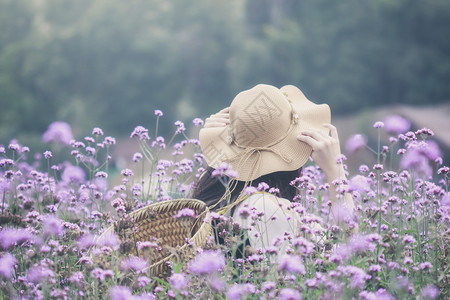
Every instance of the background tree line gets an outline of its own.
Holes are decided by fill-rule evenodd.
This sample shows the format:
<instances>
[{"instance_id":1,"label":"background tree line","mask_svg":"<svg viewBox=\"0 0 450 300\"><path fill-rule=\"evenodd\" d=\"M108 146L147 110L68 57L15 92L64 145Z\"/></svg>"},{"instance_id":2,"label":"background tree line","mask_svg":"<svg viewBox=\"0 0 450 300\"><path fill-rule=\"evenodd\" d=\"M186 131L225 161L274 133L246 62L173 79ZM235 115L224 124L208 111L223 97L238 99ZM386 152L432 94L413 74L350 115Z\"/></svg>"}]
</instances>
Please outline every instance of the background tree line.
<instances>
[{"instance_id":1,"label":"background tree line","mask_svg":"<svg viewBox=\"0 0 450 300\"><path fill-rule=\"evenodd\" d=\"M450 0L342 0L338 1L322 0L247 0L243 1L203 0L136 0L122 1L100 0L0 0L0 141L6 144L12 137L37 141L52 121L63 120L73 127L75 135L86 134L93 127L101 127L109 135L128 135L136 125L152 126L154 109L162 109L166 115L161 119L163 131L172 131L175 119L187 121L195 117L204 117L229 103L236 93L260 82L279 86L291 83L299 86L309 98L330 104L334 113L343 114L375 106L397 103L413 104L436 103L450 100L450 40L448 36L450 25Z\"/></svg>"}]
</instances>

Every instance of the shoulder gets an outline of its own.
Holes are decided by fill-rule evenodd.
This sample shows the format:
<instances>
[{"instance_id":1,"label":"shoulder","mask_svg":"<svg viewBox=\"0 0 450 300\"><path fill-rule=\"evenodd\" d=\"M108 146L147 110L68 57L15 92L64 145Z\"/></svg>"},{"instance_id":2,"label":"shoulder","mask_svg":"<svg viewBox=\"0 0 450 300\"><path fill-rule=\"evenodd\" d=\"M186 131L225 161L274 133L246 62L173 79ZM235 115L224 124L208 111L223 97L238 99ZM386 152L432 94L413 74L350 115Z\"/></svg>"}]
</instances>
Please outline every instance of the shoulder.
<instances>
[{"instance_id":1,"label":"shoulder","mask_svg":"<svg viewBox=\"0 0 450 300\"><path fill-rule=\"evenodd\" d=\"M270 205L271 206L275 205L283 208L287 208L287 206L289 206L291 202L287 199L278 197L272 194L266 193L256 193L251 195L245 200L244 200L242 204L246 204L250 207L258 207Z\"/></svg>"}]
</instances>

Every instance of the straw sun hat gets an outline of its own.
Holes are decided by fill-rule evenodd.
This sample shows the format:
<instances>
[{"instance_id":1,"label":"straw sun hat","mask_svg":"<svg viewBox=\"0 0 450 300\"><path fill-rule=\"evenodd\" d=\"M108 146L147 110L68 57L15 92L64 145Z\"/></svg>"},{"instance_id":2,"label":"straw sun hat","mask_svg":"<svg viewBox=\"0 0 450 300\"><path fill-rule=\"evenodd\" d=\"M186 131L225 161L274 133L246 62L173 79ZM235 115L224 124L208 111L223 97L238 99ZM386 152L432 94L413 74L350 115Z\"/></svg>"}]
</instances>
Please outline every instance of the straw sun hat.
<instances>
[{"instance_id":1,"label":"straw sun hat","mask_svg":"<svg viewBox=\"0 0 450 300\"><path fill-rule=\"evenodd\" d=\"M223 162L230 164L233 170L238 171L238 179L244 181L251 181L263 175L279 171L288 171L298 169L306 163L313 150L310 146L296 139L304 129L319 129L328 135L328 129L321 125L325 123L330 123L331 116L329 106L325 104L318 105L307 99L297 87L290 85L285 86L280 89L270 85L259 84L248 90L241 92L235 97L230 106L230 124L224 127L203 128L200 132L199 140L205 159L209 166L216 168Z\"/></svg>"}]
</instances>

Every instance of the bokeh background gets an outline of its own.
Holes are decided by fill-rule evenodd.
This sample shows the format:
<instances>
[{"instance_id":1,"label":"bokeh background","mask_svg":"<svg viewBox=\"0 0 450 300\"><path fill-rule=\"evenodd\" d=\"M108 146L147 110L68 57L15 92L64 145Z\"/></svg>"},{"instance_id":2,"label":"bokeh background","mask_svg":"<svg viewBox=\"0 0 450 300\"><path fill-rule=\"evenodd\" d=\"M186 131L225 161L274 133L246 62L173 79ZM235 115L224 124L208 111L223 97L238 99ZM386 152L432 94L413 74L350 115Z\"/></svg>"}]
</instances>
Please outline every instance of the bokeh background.
<instances>
[{"instance_id":1,"label":"bokeh background","mask_svg":"<svg viewBox=\"0 0 450 300\"><path fill-rule=\"evenodd\" d=\"M293 84L299 86L311 100L329 103L343 140L353 133L362 132L370 135L373 123L393 113L404 116L411 121L412 129L424 126L433 129L447 163L450 144L450 6L449 0L303 0L131 0L123 1L101 0L0 0L0 144L6 144L14 138L38 151L43 151L42 135L53 121L63 121L69 123L75 136L79 138L90 133L93 127L101 127L106 134L126 139L136 125L154 127L154 109L160 109L165 113L160 122L160 134L167 134L175 129L173 124L177 119L188 123L195 117L205 118L229 103L238 92L259 83L276 85ZM128 149L127 145L118 149Z\"/></svg>"}]
</instances>

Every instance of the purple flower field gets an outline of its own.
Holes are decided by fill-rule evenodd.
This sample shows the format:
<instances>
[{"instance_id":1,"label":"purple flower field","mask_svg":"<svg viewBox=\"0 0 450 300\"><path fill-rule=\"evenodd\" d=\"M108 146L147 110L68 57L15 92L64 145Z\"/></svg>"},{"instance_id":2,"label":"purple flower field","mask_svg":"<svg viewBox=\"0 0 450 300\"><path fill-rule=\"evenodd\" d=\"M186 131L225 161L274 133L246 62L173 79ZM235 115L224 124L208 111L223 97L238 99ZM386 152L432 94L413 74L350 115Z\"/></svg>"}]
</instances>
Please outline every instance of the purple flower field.
<instances>
[{"instance_id":1,"label":"purple flower field","mask_svg":"<svg viewBox=\"0 0 450 300\"><path fill-rule=\"evenodd\" d=\"M129 158L130 164L120 171L112 167L111 149L116 142L115 137L105 136L101 128L94 128L91 135L75 140L67 123L54 122L42 136L49 150L31 159L32 151L18 140L0 147L0 299L274 299L448 299L450 295L449 249L450 237L450 195L448 191L450 168L443 165L441 152L430 129L409 130L411 124L397 115L373 124L379 138L377 149L371 149L376 163L372 165L361 165L358 173L348 175L349 180L336 180L337 190L352 195L357 207L356 215L339 214L340 219L333 219L327 191L329 187L322 172L313 164L306 164L300 177L291 182L299 191L289 208L301 215L302 223L297 237L281 232L278 241L264 249L245 247L243 256L235 255L243 245L243 236L255 234L251 224L264 213L245 206L239 215L248 219L249 228L242 228L231 219L215 212L210 215L224 244L217 244L211 236L203 249L194 249L197 255L189 261L169 263L173 273L164 279L150 276L149 261L128 254L130 248L158 253L164 250L157 239L130 244L114 234L98 239L103 231L119 220L125 226L134 227L127 214L148 204L179 198L188 198L191 185L206 167L197 140L187 136L188 131L181 121L174 122L174 135L168 139L158 136L158 122L164 113L155 110L156 126L150 130L138 125L129 137L139 142L141 151ZM347 156L368 147L365 135L356 135L344 143ZM180 220L198 218L193 210L183 209L173 216ZM245 189L248 194L257 192L278 193L266 184ZM234 175L234 171L223 165L212 176ZM56 161L61 153L70 154L70 160ZM190 127L199 128L204 122L196 118ZM386 146L380 136L388 137ZM344 155L339 162L346 164Z\"/></svg>"}]
</instances>

